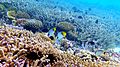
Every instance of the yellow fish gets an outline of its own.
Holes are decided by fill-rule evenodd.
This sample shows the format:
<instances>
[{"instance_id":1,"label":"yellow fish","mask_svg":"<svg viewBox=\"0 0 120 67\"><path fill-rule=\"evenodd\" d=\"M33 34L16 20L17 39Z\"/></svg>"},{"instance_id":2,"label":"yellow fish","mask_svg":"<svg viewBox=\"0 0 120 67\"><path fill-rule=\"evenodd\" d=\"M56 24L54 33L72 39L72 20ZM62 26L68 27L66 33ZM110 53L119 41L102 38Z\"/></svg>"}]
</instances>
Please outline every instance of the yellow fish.
<instances>
[{"instance_id":1,"label":"yellow fish","mask_svg":"<svg viewBox=\"0 0 120 67\"><path fill-rule=\"evenodd\" d=\"M57 35L57 39L60 40L66 37L66 32L62 31L64 32L59 32Z\"/></svg>"},{"instance_id":2,"label":"yellow fish","mask_svg":"<svg viewBox=\"0 0 120 67\"><path fill-rule=\"evenodd\" d=\"M55 43L60 43L60 41L66 37L67 33L63 31L61 32L60 32L57 34Z\"/></svg>"},{"instance_id":3,"label":"yellow fish","mask_svg":"<svg viewBox=\"0 0 120 67\"><path fill-rule=\"evenodd\" d=\"M55 40L55 37L56 27L53 28L48 31L48 36L51 40Z\"/></svg>"}]
</instances>

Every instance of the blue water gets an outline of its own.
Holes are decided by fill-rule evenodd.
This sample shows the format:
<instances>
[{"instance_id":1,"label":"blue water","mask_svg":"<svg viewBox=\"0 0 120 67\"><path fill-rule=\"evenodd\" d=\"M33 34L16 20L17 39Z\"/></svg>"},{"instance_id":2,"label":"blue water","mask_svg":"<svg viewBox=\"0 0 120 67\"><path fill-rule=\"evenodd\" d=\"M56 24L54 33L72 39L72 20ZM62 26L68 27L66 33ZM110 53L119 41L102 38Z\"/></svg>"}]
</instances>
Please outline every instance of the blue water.
<instances>
[{"instance_id":1,"label":"blue water","mask_svg":"<svg viewBox=\"0 0 120 67\"><path fill-rule=\"evenodd\" d=\"M63 3L69 3L76 6L77 7L84 10L87 10L87 8L91 8L92 10L92 12L90 13L95 14L99 14L101 16L111 16L113 19L113 16L115 20L116 19L120 18L120 3L119 5L120 1L120 0L60 0L64 2L61 3L65 2Z\"/></svg>"}]
</instances>

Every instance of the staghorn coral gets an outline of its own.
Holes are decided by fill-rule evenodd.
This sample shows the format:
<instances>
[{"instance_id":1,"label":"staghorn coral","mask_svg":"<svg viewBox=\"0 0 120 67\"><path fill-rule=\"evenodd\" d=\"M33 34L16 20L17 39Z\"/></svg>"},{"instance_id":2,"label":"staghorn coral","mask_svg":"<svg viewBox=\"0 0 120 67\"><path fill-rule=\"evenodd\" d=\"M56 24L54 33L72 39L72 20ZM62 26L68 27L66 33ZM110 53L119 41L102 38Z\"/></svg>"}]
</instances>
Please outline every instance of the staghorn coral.
<instances>
[{"instance_id":1,"label":"staghorn coral","mask_svg":"<svg viewBox=\"0 0 120 67\"><path fill-rule=\"evenodd\" d=\"M31 66L38 67L36 66L44 67L48 66L53 67L57 67L55 66L61 67L74 66L81 67L79 66L86 67L98 67L96 66L103 67L109 67L113 66L118 67L120 66L119 63L112 61L107 61L97 60L93 62L92 60L82 60L82 58L81 57L77 55L73 55L69 53L65 52L62 51L58 49L53 47L53 46L47 37L42 34L36 33L37 34L33 34L32 32L26 30L22 30L14 29L2 26L1 28L0 26L0 66L5 66L7 67L12 66L10 67L17 66ZM82 54L86 53L87 55L92 54L88 52L82 52Z\"/></svg>"}]
</instances>

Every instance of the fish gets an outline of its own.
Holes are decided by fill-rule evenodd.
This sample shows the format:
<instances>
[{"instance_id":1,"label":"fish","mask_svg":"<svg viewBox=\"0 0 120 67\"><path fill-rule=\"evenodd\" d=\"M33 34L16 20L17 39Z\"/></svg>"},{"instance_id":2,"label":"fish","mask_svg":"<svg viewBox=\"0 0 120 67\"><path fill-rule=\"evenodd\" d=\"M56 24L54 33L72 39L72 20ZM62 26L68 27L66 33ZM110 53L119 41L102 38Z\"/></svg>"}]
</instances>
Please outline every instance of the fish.
<instances>
[{"instance_id":1,"label":"fish","mask_svg":"<svg viewBox=\"0 0 120 67\"><path fill-rule=\"evenodd\" d=\"M60 44L61 40L64 39L65 39L66 35L67 35L65 31L61 31L56 33L56 27L55 27L51 29L50 29L47 34L47 35L54 43L59 44ZM55 34L56 34L56 35L55 36Z\"/></svg>"},{"instance_id":2,"label":"fish","mask_svg":"<svg viewBox=\"0 0 120 67\"><path fill-rule=\"evenodd\" d=\"M61 40L61 39L66 37L66 32L62 31L63 32L59 32L57 35L57 39L60 40Z\"/></svg>"},{"instance_id":3,"label":"fish","mask_svg":"<svg viewBox=\"0 0 120 67\"><path fill-rule=\"evenodd\" d=\"M64 40L67 34L66 32L62 31L63 32L58 32L58 34L57 34L55 43L60 43L63 38Z\"/></svg>"},{"instance_id":4,"label":"fish","mask_svg":"<svg viewBox=\"0 0 120 67\"><path fill-rule=\"evenodd\" d=\"M53 28L49 30L47 35L51 40L55 40L55 37L56 27Z\"/></svg>"}]
</instances>

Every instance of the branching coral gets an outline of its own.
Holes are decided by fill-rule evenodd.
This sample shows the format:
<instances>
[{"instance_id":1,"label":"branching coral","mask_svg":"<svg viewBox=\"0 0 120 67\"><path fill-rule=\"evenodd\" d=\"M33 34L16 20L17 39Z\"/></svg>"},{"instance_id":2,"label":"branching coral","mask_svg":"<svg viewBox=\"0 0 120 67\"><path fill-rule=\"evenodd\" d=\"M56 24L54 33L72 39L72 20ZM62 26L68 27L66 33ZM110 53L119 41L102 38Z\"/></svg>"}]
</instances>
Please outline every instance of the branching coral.
<instances>
[{"instance_id":1,"label":"branching coral","mask_svg":"<svg viewBox=\"0 0 120 67\"><path fill-rule=\"evenodd\" d=\"M36 67L39 66L43 67L44 66L57 67L55 66L60 67L75 66L79 67L81 66L86 67L91 66L89 67L94 67L98 66L101 67L106 66L110 67L110 65L118 67L120 66L117 62L111 61L106 61L108 62L104 61L104 62L100 60L99 62L98 60L94 61L94 62L89 59L90 60L85 59L87 60L82 60L81 56L77 55L73 55L69 53L65 52L62 51L58 49L53 47L53 46L47 37L44 37L44 35L38 33L34 34L33 33L29 31L23 30L12 29L7 27L0 27L0 61L1 59L0 64L0 66L13 66L11 67L16 66L32 66ZM86 54L89 53L88 55L93 55L88 52L85 52Z\"/></svg>"}]
</instances>

